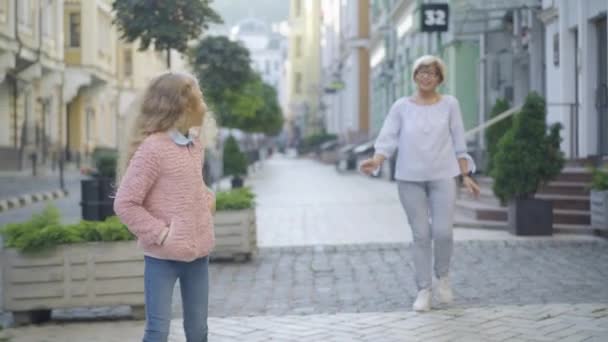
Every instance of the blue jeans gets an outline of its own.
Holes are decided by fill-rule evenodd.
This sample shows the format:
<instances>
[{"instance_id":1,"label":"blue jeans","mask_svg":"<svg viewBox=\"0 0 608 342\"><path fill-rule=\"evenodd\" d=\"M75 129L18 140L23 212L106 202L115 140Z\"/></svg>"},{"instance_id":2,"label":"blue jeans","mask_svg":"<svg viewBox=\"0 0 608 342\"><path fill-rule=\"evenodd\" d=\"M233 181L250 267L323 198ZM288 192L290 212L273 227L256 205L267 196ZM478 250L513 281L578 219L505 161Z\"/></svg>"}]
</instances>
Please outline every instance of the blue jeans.
<instances>
[{"instance_id":1,"label":"blue jeans","mask_svg":"<svg viewBox=\"0 0 608 342\"><path fill-rule=\"evenodd\" d=\"M198 259L191 262L186 262L158 259L145 256L145 272L144 276L145 290L146 326L143 342L166 342L168 338L172 309L172 300L175 283L179 277L183 309L183 324L187 342L207 342L208 289L208 257Z\"/></svg>"}]
</instances>

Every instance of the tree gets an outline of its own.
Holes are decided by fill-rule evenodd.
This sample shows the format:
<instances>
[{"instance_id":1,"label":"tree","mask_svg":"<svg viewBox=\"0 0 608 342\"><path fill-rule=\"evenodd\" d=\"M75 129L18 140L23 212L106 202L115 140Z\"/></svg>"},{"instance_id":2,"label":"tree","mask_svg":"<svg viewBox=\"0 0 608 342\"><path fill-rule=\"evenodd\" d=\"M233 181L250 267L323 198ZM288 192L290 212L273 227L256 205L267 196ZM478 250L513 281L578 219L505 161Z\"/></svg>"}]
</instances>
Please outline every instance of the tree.
<instances>
[{"instance_id":1,"label":"tree","mask_svg":"<svg viewBox=\"0 0 608 342\"><path fill-rule=\"evenodd\" d=\"M234 42L223 36L212 36L202 39L189 53L189 61L201 85L206 100L217 115L218 120L222 126L236 128L237 124L233 113L235 107L242 109L246 106L247 99L241 96L251 90L245 88L253 72L250 65L251 61L249 52L240 42Z\"/></svg>"},{"instance_id":2,"label":"tree","mask_svg":"<svg viewBox=\"0 0 608 342\"><path fill-rule=\"evenodd\" d=\"M528 199L533 197L540 185L553 179L560 173L565 161L563 153L560 149L561 138L559 133L562 127L559 123L552 125L548 131L546 121L545 99L533 91L528 95L521 111L515 116L513 125L504 136L500 139L494 161L494 168L491 174L495 181L493 188L494 192L503 204L515 199Z\"/></svg>"},{"instance_id":3,"label":"tree","mask_svg":"<svg viewBox=\"0 0 608 342\"><path fill-rule=\"evenodd\" d=\"M510 116L487 128L485 137L488 155L487 174L491 173L494 166L493 159L497 151L497 146L500 139L509 130L512 125L512 117ZM509 104L507 100L498 98L490 114L490 118L494 118L509 109Z\"/></svg>"},{"instance_id":4,"label":"tree","mask_svg":"<svg viewBox=\"0 0 608 342\"><path fill-rule=\"evenodd\" d=\"M247 175L247 159L244 153L242 153L239 147L237 140L231 135L226 140L224 145L223 156L223 174L232 176L238 178Z\"/></svg>"},{"instance_id":5,"label":"tree","mask_svg":"<svg viewBox=\"0 0 608 342\"><path fill-rule=\"evenodd\" d=\"M277 135L281 131L284 122L282 112L278 102L276 90L271 86L263 82L257 73L251 79L246 87L252 90L247 95L256 105L252 115L240 115L238 121L238 127L247 132L257 132L272 136Z\"/></svg>"},{"instance_id":6,"label":"tree","mask_svg":"<svg viewBox=\"0 0 608 342\"><path fill-rule=\"evenodd\" d=\"M237 128L247 132L260 132L269 135L275 135L279 133L283 125L283 118L274 88L263 82L259 75L250 68L251 61L249 52L241 43L230 41L226 36L205 37L190 52L189 56L191 64L198 78L208 103L215 112L220 124L225 127Z\"/></svg>"},{"instance_id":7,"label":"tree","mask_svg":"<svg viewBox=\"0 0 608 342\"><path fill-rule=\"evenodd\" d=\"M114 21L122 34L122 38L129 42L139 39L140 43L139 50L145 50L152 44L157 51L167 51L167 66L171 68L170 50L174 49L181 52L186 51L190 40L198 38L204 29L208 29L210 23L222 24L222 19L210 6L211 0L174 0L170 1L158 0L114 0L112 7L116 15Z\"/></svg>"}]
</instances>

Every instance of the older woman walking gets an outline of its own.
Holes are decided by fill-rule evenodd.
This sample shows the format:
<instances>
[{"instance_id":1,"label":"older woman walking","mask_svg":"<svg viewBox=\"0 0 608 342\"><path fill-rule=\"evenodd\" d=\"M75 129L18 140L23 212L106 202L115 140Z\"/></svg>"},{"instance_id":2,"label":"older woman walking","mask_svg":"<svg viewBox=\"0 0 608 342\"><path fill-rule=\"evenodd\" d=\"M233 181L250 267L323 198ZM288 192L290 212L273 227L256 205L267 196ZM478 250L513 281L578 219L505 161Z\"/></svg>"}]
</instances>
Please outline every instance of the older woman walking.
<instances>
[{"instance_id":1,"label":"older woman walking","mask_svg":"<svg viewBox=\"0 0 608 342\"><path fill-rule=\"evenodd\" d=\"M466 152L464 129L458 100L454 96L440 94L436 89L445 80L446 69L442 60L437 57L428 55L419 58L414 64L412 77L417 86L417 92L411 96L398 99L391 107L375 144L375 155L361 164L361 170L367 174L371 174L398 149L395 177L397 181L400 200L405 211L413 233L414 259L418 294L412 308L417 311L427 311L431 309L432 293L432 269L438 280L437 290L439 299L442 303L452 303L453 297L448 276L453 247L453 236L452 229L457 186L454 178L460 175L464 186L475 196L479 196L479 188L470 175L471 159Z\"/></svg>"}]
</instances>

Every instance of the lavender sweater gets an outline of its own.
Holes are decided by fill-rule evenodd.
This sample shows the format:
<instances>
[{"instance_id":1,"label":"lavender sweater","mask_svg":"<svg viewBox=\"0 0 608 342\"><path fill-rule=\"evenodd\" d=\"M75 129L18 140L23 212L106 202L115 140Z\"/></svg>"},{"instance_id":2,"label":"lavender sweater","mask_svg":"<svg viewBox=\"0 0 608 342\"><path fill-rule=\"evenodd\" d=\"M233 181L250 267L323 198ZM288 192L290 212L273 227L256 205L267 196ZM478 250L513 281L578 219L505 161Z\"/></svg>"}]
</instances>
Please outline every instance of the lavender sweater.
<instances>
[{"instance_id":1,"label":"lavender sweater","mask_svg":"<svg viewBox=\"0 0 608 342\"><path fill-rule=\"evenodd\" d=\"M459 103L455 97L448 95L443 95L439 102L431 105L421 105L414 103L409 97L401 98L394 103L387 116L374 146L376 153L389 158L398 147L397 161L395 179L406 181L427 181L454 177L460 174L460 170L457 159L467 157L463 123Z\"/></svg>"}]
</instances>

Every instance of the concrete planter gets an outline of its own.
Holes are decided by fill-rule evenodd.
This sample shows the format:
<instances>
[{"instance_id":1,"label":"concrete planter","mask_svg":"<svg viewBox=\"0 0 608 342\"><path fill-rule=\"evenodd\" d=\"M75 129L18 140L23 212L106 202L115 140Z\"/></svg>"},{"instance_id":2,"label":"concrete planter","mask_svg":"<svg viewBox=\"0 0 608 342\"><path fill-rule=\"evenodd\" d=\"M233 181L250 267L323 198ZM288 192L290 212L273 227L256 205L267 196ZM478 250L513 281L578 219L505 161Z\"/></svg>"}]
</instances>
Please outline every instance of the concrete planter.
<instances>
[{"instance_id":1,"label":"concrete planter","mask_svg":"<svg viewBox=\"0 0 608 342\"><path fill-rule=\"evenodd\" d=\"M3 286L3 311L12 311L16 325L41 322L50 319L51 309L127 305L132 306L134 317L141 319L144 314L144 261L143 254L134 241L121 242L87 243L60 246L41 253L31 254L23 254L14 249L3 249L1 263Z\"/></svg>"},{"instance_id":2,"label":"concrete planter","mask_svg":"<svg viewBox=\"0 0 608 342\"><path fill-rule=\"evenodd\" d=\"M590 197L590 201L591 223L592 228L598 230L608 230L608 190L604 191L591 190Z\"/></svg>"},{"instance_id":3,"label":"concrete planter","mask_svg":"<svg viewBox=\"0 0 608 342\"><path fill-rule=\"evenodd\" d=\"M213 258L229 258L242 261L250 259L257 251L257 231L255 209L250 209L230 211L231 210L218 211L215 216L215 233L216 245L212 255Z\"/></svg>"}]
</instances>

